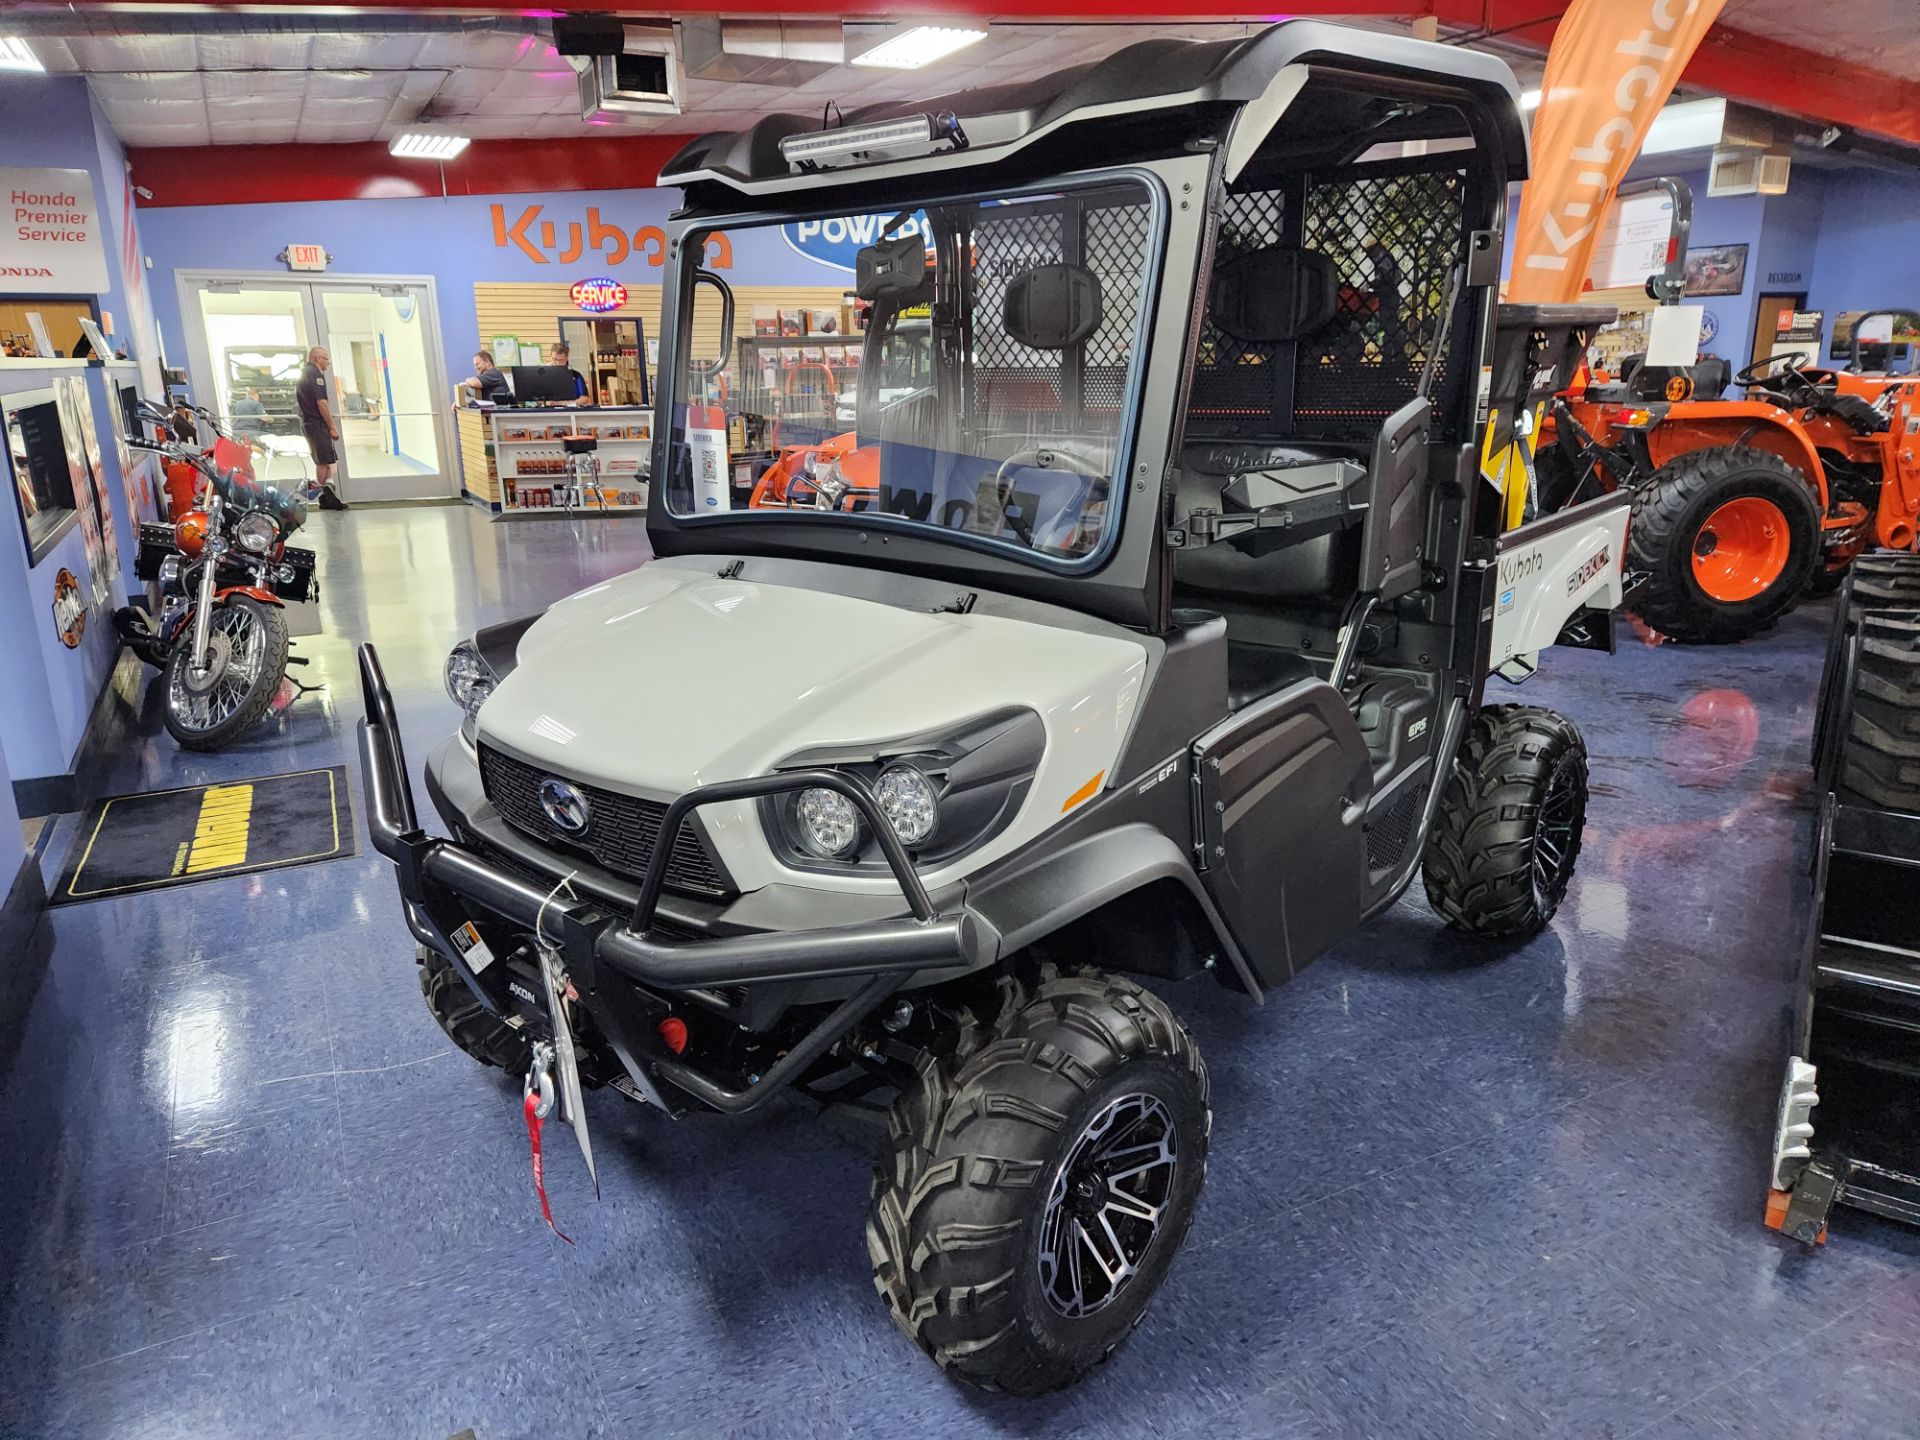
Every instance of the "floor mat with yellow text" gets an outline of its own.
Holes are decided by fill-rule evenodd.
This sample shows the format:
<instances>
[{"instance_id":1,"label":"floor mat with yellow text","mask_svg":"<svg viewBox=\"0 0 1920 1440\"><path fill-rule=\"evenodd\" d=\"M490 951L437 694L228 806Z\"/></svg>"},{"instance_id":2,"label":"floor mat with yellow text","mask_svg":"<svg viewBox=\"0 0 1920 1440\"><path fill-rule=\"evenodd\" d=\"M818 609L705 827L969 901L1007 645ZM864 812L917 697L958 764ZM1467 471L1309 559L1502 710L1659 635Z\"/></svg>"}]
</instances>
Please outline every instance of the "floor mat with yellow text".
<instances>
[{"instance_id":1,"label":"floor mat with yellow text","mask_svg":"<svg viewBox=\"0 0 1920 1440\"><path fill-rule=\"evenodd\" d=\"M93 803L84 814L60 878L49 896L50 904L70 903L351 856L358 851L346 766L324 768L104 798Z\"/></svg>"}]
</instances>

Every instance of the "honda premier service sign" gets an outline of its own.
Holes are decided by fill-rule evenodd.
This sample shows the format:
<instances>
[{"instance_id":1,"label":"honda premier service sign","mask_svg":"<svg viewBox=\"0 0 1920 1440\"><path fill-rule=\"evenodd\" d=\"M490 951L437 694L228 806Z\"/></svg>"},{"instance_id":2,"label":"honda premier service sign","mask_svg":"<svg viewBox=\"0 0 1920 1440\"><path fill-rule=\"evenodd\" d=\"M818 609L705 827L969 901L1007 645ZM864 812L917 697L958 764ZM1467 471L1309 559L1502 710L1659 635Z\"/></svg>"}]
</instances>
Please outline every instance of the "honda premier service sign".
<instances>
[{"instance_id":1,"label":"honda premier service sign","mask_svg":"<svg viewBox=\"0 0 1920 1440\"><path fill-rule=\"evenodd\" d=\"M107 255L102 220L87 170L0 167L0 195L5 197L5 224L0 229L0 292L16 294L100 294L108 289Z\"/></svg>"}]
</instances>

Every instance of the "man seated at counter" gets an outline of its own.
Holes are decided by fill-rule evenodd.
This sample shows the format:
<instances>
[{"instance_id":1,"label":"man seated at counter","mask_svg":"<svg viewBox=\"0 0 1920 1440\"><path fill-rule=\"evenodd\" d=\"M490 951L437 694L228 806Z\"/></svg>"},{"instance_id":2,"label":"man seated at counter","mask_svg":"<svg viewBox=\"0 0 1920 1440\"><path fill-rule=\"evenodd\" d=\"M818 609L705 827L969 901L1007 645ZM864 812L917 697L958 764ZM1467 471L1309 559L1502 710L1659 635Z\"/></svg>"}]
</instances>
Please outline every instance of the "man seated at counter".
<instances>
[{"instance_id":1,"label":"man seated at counter","mask_svg":"<svg viewBox=\"0 0 1920 1440\"><path fill-rule=\"evenodd\" d=\"M573 376L576 404L589 404L589 388L584 377L570 366L570 348L565 342L555 342L549 348L549 363L554 366L568 368Z\"/></svg>"},{"instance_id":2,"label":"man seated at counter","mask_svg":"<svg viewBox=\"0 0 1920 1440\"><path fill-rule=\"evenodd\" d=\"M456 387L454 400L456 409L468 398L466 392L476 392L479 402L498 405L511 404L514 399L507 375L496 366L490 353L483 350L474 354L475 373L460 382Z\"/></svg>"}]
</instances>

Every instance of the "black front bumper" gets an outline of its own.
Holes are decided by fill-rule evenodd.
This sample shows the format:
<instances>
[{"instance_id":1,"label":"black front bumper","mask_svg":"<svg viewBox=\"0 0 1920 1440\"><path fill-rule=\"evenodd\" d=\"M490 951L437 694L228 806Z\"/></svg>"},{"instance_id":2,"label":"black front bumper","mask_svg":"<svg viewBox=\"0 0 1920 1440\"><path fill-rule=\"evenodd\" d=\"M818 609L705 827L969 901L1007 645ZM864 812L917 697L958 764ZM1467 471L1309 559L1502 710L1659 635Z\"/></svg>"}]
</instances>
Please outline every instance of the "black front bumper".
<instances>
[{"instance_id":1,"label":"black front bumper","mask_svg":"<svg viewBox=\"0 0 1920 1440\"><path fill-rule=\"evenodd\" d=\"M655 1077L665 1079L719 1110L749 1110L814 1061L886 997L916 975L947 970L959 974L992 962L999 942L993 927L962 905L940 914L864 782L833 770L809 770L703 786L680 797L669 807L631 914L617 914L596 898L581 900L496 863L477 849L427 834L419 825L392 700L372 645L361 645L358 656L366 715L358 727L368 828L375 849L394 862L410 928L417 939L449 959L481 1002L497 1012L503 1007L462 959L447 933L479 911L541 941L558 953L586 1007L641 1090L656 1099ZM835 789L859 807L883 847L910 914L822 928L681 938L665 935L656 921L673 838L693 809L811 786ZM834 980L856 982L849 995L756 1083L741 1091L728 1090L668 1052L632 1002L635 987L656 996L697 995L727 988Z\"/></svg>"}]
</instances>

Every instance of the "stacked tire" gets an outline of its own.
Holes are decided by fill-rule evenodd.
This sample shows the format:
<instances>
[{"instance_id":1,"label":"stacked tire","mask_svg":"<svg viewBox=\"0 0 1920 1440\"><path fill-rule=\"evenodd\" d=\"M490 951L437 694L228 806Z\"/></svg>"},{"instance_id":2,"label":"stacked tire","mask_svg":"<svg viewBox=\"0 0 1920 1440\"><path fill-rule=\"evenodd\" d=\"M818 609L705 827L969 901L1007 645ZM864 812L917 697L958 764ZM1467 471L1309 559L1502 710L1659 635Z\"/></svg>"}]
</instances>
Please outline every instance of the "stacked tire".
<instances>
[{"instance_id":1,"label":"stacked tire","mask_svg":"<svg viewBox=\"0 0 1920 1440\"><path fill-rule=\"evenodd\" d=\"M1834 791L1843 802L1920 815L1920 554L1863 556L1843 589L1830 639L1815 728L1813 761L1818 789Z\"/></svg>"}]
</instances>

